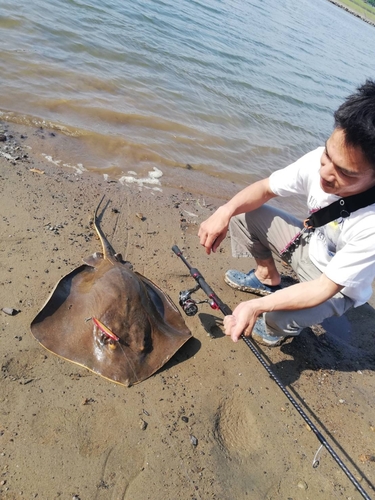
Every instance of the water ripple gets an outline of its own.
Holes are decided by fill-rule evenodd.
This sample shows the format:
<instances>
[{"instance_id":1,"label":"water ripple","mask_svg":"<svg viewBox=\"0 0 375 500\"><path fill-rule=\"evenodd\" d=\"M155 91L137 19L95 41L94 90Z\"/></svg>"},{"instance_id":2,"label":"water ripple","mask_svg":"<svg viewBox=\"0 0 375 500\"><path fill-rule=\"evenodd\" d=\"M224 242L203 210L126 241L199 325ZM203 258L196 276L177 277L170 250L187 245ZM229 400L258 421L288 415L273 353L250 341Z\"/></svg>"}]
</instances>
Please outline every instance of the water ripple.
<instances>
[{"instance_id":1,"label":"water ripple","mask_svg":"<svg viewBox=\"0 0 375 500\"><path fill-rule=\"evenodd\" d=\"M310 1L261 2L257 0L182 0L176 3L171 0L135 0L125 4L119 0L106 4L97 0L39 0L21 4L4 0L0 7L0 35L2 42L0 69L2 119L28 123L31 128L40 122L47 123L82 142L83 151L92 146L92 168L97 169L126 162L131 170L141 169L145 157L173 167L189 163L198 169L230 178L233 174L262 176L322 143L333 127L332 112L347 94L368 77L374 77L373 62L375 58L373 40L374 28L324 0Z\"/></svg>"}]
</instances>

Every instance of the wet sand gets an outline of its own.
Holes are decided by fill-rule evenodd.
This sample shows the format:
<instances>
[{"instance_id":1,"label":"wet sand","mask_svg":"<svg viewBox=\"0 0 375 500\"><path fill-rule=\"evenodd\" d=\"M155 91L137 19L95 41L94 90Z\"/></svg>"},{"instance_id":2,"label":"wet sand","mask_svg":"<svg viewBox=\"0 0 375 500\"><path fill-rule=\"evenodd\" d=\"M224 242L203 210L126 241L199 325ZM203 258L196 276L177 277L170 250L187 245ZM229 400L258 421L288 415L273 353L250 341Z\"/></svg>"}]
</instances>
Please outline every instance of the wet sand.
<instances>
[{"instance_id":1,"label":"wet sand","mask_svg":"<svg viewBox=\"0 0 375 500\"><path fill-rule=\"evenodd\" d=\"M178 292L196 285L181 261L171 251L172 245L177 243L190 263L198 268L221 299L233 308L238 302L253 297L226 287L222 275L228 267L248 268L251 263L232 259L228 238L216 256L205 256L196 236L199 223L238 188L233 184L225 187L220 179L207 179L190 169L167 173L160 180L160 191L123 184L95 174L57 167L40 155L48 140L52 149L55 137L30 131L26 139L24 131L5 129L6 141L0 143L0 151L9 156L0 155L1 258L0 307L20 311L12 316L0 312L1 393L0 398L0 498L5 500L22 499L128 500L255 499L358 499L362 497L326 451L321 451L319 468L311 465L319 446L318 440L242 340L234 345L221 331L222 316L203 303L197 316L185 318L193 336L163 369L145 381L127 389L48 352L31 336L29 325L60 278L80 264L82 258L101 249L90 224L95 207L104 194L111 200L101 226L114 248L140 272L159 285L178 303ZM375 484L375 419L374 414L375 316L373 300L330 325L329 333L324 328L306 329L299 337L278 348L261 350L272 368L371 497L375 495L369 484ZM32 149L27 148L33 135Z\"/></svg>"}]
</instances>

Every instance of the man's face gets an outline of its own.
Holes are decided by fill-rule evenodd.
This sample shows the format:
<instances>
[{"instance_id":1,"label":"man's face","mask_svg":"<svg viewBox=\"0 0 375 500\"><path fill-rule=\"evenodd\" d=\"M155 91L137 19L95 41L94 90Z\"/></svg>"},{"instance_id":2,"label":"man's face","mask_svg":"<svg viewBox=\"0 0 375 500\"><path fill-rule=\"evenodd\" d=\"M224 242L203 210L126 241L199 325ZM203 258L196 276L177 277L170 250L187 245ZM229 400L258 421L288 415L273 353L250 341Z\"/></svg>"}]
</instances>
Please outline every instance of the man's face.
<instances>
[{"instance_id":1,"label":"man's face","mask_svg":"<svg viewBox=\"0 0 375 500\"><path fill-rule=\"evenodd\" d=\"M324 192L342 197L360 193L375 185L375 171L370 164L365 158L360 148L346 145L344 132L340 129L335 129L330 137L326 142L326 147L321 157L320 180L320 185Z\"/></svg>"}]
</instances>

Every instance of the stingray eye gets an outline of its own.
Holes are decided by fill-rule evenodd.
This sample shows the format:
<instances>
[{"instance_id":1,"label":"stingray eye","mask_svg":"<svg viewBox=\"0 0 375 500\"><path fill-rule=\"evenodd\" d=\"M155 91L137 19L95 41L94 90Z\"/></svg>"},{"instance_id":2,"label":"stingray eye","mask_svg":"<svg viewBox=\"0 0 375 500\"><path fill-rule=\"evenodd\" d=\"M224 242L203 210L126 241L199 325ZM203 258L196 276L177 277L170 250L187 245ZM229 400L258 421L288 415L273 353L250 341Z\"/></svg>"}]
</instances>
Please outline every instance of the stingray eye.
<instances>
[{"instance_id":1,"label":"stingray eye","mask_svg":"<svg viewBox=\"0 0 375 500\"><path fill-rule=\"evenodd\" d=\"M108 346L111 350L115 350L117 347L117 343L112 340L109 340L108 345Z\"/></svg>"}]
</instances>

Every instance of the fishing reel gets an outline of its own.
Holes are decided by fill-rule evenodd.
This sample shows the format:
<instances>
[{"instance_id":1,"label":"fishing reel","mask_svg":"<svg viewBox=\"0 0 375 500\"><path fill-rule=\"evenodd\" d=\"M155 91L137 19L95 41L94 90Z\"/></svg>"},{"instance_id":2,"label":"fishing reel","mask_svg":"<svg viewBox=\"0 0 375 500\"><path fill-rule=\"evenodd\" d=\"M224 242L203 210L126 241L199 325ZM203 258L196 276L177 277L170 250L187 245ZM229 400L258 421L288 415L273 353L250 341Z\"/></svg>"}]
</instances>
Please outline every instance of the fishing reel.
<instances>
[{"instance_id":1,"label":"fishing reel","mask_svg":"<svg viewBox=\"0 0 375 500\"><path fill-rule=\"evenodd\" d=\"M179 304L187 316L195 316L198 312L198 304L208 303L212 309L219 309L219 307L213 299L209 300L210 299L202 300L195 300L190 296L202 287L198 285L191 289L181 291L179 294Z\"/></svg>"}]
</instances>

